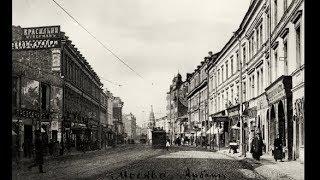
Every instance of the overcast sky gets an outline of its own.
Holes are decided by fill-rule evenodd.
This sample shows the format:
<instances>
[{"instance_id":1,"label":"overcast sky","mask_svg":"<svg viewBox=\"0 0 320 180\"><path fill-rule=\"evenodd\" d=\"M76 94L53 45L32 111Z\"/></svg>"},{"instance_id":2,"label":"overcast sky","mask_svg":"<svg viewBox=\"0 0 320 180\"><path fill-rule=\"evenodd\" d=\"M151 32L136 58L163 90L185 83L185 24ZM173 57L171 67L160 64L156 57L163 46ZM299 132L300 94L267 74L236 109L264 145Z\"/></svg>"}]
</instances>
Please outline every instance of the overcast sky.
<instances>
[{"instance_id":1,"label":"overcast sky","mask_svg":"<svg viewBox=\"0 0 320 180\"><path fill-rule=\"evenodd\" d=\"M173 77L179 72L185 81L186 73L192 72L209 51L219 52L239 25L249 6L250 0L89 0L56 0L102 42L140 74L143 78L136 75L113 56L102 48L100 44L96 41L70 18L51 0L13 0L13 25L18 25L25 27L52 25L61 25L61 30L65 32L87 60L99 76L103 77L102 82L105 88L109 89L115 96L120 96L124 103L124 113L132 112L137 118L137 123L140 124L148 118L151 104L157 118L164 116L166 112L166 96ZM121 87L114 85L103 79L109 80L122 85Z\"/></svg>"}]
</instances>

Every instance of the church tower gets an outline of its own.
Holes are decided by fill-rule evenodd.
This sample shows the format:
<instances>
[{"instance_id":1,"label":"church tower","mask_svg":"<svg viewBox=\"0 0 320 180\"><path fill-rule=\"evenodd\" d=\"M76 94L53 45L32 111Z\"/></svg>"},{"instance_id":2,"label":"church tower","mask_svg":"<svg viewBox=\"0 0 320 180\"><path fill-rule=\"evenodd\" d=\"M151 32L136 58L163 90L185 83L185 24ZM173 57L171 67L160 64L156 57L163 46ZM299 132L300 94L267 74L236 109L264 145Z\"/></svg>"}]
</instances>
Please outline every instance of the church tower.
<instances>
[{"instance_id":1,"label":"church tower","mask_svg":"<svg viewBox=\"0 0 320 180\"><path fill-rule=\"evenodd\" d=\"M149 144L152 144L152 131L155 126L155 119L153 110L153 106L151 104L151 111L149 116L148 129L148 136L147 134Z\"/></svg>"}]
</instances>

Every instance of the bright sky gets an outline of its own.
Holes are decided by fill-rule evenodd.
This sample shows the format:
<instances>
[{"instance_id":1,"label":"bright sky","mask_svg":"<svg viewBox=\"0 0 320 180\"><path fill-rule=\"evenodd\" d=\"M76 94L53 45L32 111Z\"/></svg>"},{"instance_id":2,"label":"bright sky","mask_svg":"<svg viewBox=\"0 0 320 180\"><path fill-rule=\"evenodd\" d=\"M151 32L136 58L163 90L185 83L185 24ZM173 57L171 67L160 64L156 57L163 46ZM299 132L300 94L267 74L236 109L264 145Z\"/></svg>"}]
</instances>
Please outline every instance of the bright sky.
<instances>
[{"instance_id":1,"label":"bright sky","mask_svg":"<svg viewBox=\"0 0 320 180\"><path fill-rule=\"evenodd\" d=\"M13 0L13 25L19 25L23 27L54 25L61 25L61 30L65 32L87 60L99 76L123 86L116 86L102 79L101 80L105 88L109 89L115 96L120 96L124 103L124 113L133 113L137 118L137 123L140 124L148 119L151 105L153 105L156 119L164 116L166 112L166 94L174 76L179 72L185 81L186 73L192 72L209 51L219 52L232 35L232 32L237 29L249 6L250 0L118 0L55 0L60 4L102 42L141 75L143 79L136 75L113 56L102 48L100 44L96 41L70 18L51 0Z\"/></svg>"}]
</instances>

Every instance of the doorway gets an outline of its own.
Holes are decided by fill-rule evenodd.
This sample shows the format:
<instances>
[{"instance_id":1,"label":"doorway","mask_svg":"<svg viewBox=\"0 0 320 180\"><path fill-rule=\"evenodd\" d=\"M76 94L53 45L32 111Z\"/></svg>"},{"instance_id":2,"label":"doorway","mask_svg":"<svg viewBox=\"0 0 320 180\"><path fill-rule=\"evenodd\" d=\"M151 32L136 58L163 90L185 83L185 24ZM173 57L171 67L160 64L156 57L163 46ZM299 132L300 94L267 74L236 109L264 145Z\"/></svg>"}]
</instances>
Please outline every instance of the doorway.
<instances>
[{"instance_id":1,"label":"doorway","mask_svg":"<svg viewBox=\"0 0 320 180\"><path fill-rule=\"evenodd\" d=\"M272 150L274 148L273 145L274 141L276 137L276 119L274 106L272 104L270 112L270 117L269 121L270 127L269 140L270 138L269 145L269 150Z\"/></svg>"},{"instance_id":2,"label":"doorway","mask_svg":"<svg viewBox=\"0 0 320 180\"><path fill-rule=\"evenodd\" d=\"M24 142L23 146L24 152L24 157L31 158L32 156L32 152L33 146L32 148L33 138L32 125L24 125Z\"/></svg>"}]
</instances>

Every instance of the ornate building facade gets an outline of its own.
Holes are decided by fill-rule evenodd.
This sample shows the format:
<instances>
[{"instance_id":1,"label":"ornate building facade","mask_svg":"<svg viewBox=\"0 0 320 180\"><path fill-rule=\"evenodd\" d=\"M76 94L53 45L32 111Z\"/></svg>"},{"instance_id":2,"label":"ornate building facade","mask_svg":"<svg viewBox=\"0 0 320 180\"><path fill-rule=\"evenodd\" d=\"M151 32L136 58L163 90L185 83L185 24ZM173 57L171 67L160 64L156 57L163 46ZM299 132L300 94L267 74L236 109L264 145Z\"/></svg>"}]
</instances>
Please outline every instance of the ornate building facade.
<instances>
[{"instance_id":1,"label":"ornate building facade","mask_svg":"<svg viewBox=\"0 0 320 180\"><path fill-rule=\"evenodd\" d=\"M245 134L244 138L247 145L247 150L250 150L250 143L254 133L258 131L261 132L263 140L266 145L266 150L269 154L273 148L274 139L279 136L285 147L285 152L286 158L290 160L297 159L303 161L304 133L304 0L255 0L250 3L249 8L239 27L236 32L222 49L215 63L208 69L210 78L209 80L210 90L210 115L214 118L221 117L226 117L229 126L224 129L231 134L230 139L240 139L236 130L239 125L239 99L241 95L243 106L243 114ZM241 79L242 83L242 92L240 92L240 70L242 75Z\"/></svg>"},{"instance_id":2,"label":"ornate building facade","mask_svg":"<svg viewBox=\"0 0 320 180\"><path fill-rule=\"evenodd\" d=\"M188 107L187 97L188 89L188 82L186 81L183 82L181 76L178 72L177 76L174 77L170 86L170 90L167 94L167 109L166 107L167 113L167 119L169 126L169 132L167 132L169 135L169 139L174 141L177 137L184 138L187 136L190 136L190 130L189 126L187 113Z\"/></svg>"}]
</instances>

